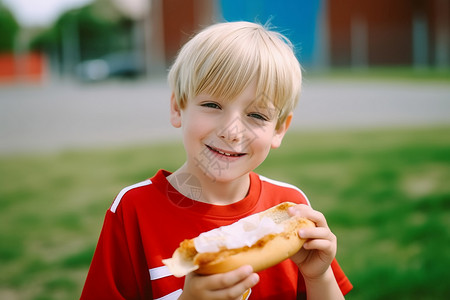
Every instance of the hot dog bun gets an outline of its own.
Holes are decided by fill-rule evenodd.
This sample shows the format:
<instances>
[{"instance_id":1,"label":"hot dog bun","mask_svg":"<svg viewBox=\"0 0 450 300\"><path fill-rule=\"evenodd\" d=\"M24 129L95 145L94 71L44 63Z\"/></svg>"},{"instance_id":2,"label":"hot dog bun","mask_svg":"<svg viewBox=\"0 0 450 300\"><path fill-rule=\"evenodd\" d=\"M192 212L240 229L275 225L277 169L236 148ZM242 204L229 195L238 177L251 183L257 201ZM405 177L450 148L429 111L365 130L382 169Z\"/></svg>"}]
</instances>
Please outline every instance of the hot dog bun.
<instances>
[{"instance_id":1,"label":"hot dog bun","mask_svg":"<svg viewBox=\"0 0 450 300\"><path fill-rule=\"evenodd\" d=\"M200 253L196 250L195 239L184 240L173 254L172 258L164 259L163 262L176 277L182 277L193 271L199 274L206 275L227 272L244 265L251 265L256 273L257 272L275 265L288 258L300 250L305 240L298 237L298 229L308 227L315 227L314 223L307 219L288 215L288 208L297 204L289 202L284 202L267 210L245 218L240 220L244 220L257 215L259 219L268 218L274 222L282 231L265 235L250 246L246 246L230 249L222 247L217 251L213 252L204 252Z\"/></svg>"}]
</instances>

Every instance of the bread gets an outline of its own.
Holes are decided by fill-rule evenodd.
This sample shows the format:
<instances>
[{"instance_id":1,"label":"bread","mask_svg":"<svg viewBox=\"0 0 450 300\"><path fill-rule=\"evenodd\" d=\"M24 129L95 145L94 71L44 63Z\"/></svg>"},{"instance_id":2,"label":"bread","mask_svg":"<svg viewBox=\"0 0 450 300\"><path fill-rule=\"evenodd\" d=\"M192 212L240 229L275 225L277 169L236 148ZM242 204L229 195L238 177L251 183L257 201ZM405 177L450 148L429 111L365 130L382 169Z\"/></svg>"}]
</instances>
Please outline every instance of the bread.
<instances>
[{"instance_id":1,"label":"bread","mask_svg":"<svg viewBox=\"0 0 450 300\"><path fill-rule=\"evenodd\" d=\"M176 277L181 277L193 271L205 275L227 272L244 265L251 265L256 273L257 272L275 265L288 258L300 250L305 240L298 237L298 229L306 227L315 227L314 223L307 219L288 215L288 208L297 204L289 202L284 202L265 211L244 218L235 223L204 233L193 239L184 240L169 259L164 259L163 262ZM200 246L207 249L212 247L213 251L197 251ZM255 234L263 235L253 242ZM232 233L224 236L223 231ZM239 245L242 241L246 245ZM246 226L251 228L247 230Z\"/></svg>"}]
</instances>

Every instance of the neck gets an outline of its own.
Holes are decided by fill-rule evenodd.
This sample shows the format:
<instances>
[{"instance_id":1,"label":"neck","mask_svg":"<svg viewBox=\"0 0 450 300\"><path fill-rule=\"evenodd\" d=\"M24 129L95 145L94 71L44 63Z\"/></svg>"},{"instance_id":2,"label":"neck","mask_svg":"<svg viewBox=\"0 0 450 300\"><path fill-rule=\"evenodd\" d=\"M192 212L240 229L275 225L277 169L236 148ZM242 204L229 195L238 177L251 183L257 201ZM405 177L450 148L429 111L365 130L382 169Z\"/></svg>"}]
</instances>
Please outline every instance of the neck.
<instances>
[{"instance_id":1,"label":"neck","mask_svg":"<svg viewBox=\"0 0 450 300\"><path fill-rule=\"evenodd\" d=\"M217 181L202 173L200 174L195 174L187 169L186 165L183 166L170 175L167 178L174 188L180 193L187 197L191 194L189 185L179 184L174 184L176 178L182 177L182 174L188 174L192 175L193 182L201 188L201 194L198 199L192 199L198 201L216 205L227 205L238 202L246 197L250 186L250 178L249 173L230 181Z\"/></svg>"},{"instance_id":2,"label":"neck","mask_svg":"<svg viewBox=\"0 0 450 300\"><path fill-rule=\"evenodd\" d=\"M221 182L213 181L210 179L205 182L202 186L202 196L200 200L207 203L218 205L227 205L238 202L243 199L247 196L250 185L250 178L248 174L230 182Z\"/></svg>"}]
</instances>

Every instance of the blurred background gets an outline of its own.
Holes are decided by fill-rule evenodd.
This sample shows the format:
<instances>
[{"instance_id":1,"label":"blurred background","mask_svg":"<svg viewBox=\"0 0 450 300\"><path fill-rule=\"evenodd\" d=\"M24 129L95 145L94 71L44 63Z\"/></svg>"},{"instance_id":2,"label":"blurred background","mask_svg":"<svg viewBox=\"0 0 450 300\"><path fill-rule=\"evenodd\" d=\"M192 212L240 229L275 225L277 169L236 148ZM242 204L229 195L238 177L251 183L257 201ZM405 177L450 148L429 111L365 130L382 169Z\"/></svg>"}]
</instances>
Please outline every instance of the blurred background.
<instances>
[{"instance_id":1,"label":"blurred background","mask_svg":"<svg viewBox=\"0 0 450 300\"><path fill-rule=\"evenodd\" d=\"M121 188L150 177L160 168L173 171L182 164L184 157L179 131L171 127L168 118L170 91L166 81L167 71L180 47L196 32L215 22L245 20L268 24L291 39L304 72L303 92L290 132L281 148L273 152L257 171L266 176L298 185L306 192L315 208L324 212L339 241L338 259L355 287L347 299L449 299L450 293L448 282L450 258L450 2L446 0L285 0L279 1L253 0L0 0L0 266L0 299L73 299L79 296L100 231L105 211Z\"/></svg>"},{"instance_id":2,"label":"blurred background","mask_svg":"<svg viewBox=\"0 0 450 300\"><path fill-rule=\"evenodd\" d=\"M370 67L402 66L416 69L431 68L446 70L449 65L449 3L445 0L432 0L366 1L347 0L343 1L314 0L310 1L282 1L275 3L269 1L171 0L166 1L138 0L54 0L48 1L2 0L1 21L1 82L27 81L45 83L67 77L84 81L94 81L116 76L131 77L142 75L163 76L180 47L191 35L207 25L219 21L249 20L271 25L289 37L297 48L297 54L306 70L327 70L338 67L363 69Z\"/></svg>"}]
</instances>

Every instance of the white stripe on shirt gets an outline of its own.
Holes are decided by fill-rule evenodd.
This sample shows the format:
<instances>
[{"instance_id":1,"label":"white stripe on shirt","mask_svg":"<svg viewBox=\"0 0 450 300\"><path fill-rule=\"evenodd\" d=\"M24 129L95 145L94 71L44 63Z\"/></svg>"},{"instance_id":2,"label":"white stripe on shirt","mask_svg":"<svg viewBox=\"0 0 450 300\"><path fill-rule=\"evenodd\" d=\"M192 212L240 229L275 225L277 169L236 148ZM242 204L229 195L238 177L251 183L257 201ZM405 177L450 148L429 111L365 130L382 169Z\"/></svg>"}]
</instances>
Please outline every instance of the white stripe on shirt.
<instances>
[{"instance_id":1,"label":"white stripe on shirt","mask_svg":"<svg viewBox=\"0 0 450 300\"><path fill-rule=\"evenodd\" d=\"M150 179L148 179L144 181L127 187L121 190L120 192L115 199L110 209L114 214L123 196L129 191L135 188L136 188L148 185L152 183Z\"/></svg>"},{"instance_id":2,"label":"white stripe on shirt","mask_svg":"<svg viewBox=\"0 0 450 300\"><path fill-rule=\"evenodd\" d=\"M309 206L311 206L311 205L307 197L302 190L295 186L290 184L278 181L267 178L261 175L259 175L259 177L261 181L265 181L272 184L293 189L301 193L306 200Z\"/></svg>"},{"instance_id":3,"label":"white stripe on shirt","mask_svg":"<svg viewBox=\"0 0 450 300\"><path fill-rule=\"evenodd\" d=\"M172 274L168 268L167 266L160 266L162 267L158 267L150 269L149 268L150 278L151 280L155 280L170 276L172 276Z\"/></svg>"},{"instance_id":4,"label":"white stripe on shirt","mask_svg":"<svg viewBox=\"0 0 450 300\"><path fill-rule=\"evenodd\" d=\"M182 293L182 290L180 289L171 293L159 298L153 299L156 300L177 300Z\"/></svg>"}]
</instances>

